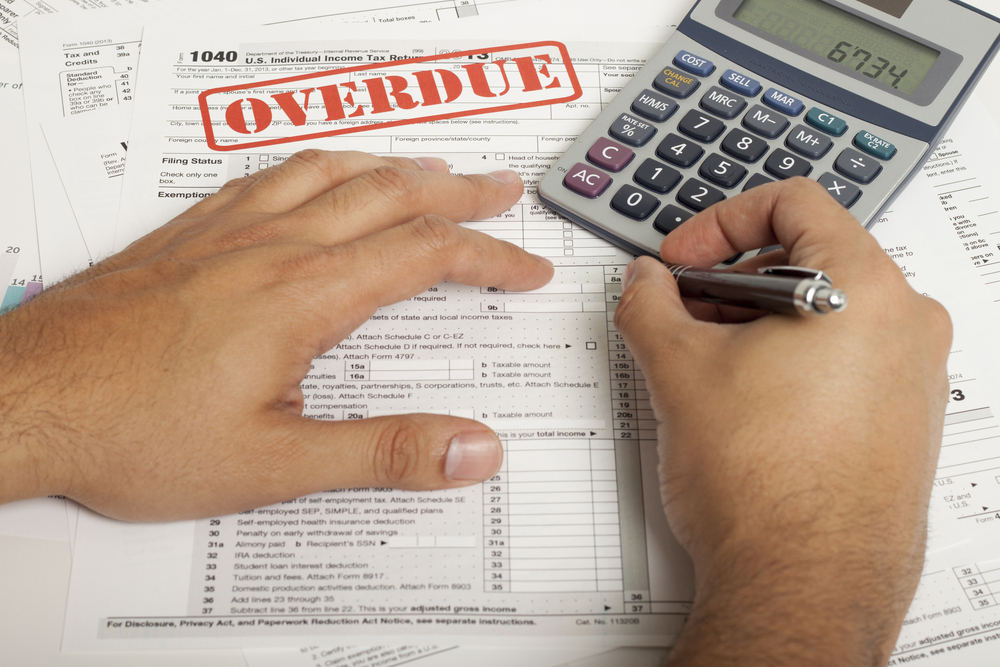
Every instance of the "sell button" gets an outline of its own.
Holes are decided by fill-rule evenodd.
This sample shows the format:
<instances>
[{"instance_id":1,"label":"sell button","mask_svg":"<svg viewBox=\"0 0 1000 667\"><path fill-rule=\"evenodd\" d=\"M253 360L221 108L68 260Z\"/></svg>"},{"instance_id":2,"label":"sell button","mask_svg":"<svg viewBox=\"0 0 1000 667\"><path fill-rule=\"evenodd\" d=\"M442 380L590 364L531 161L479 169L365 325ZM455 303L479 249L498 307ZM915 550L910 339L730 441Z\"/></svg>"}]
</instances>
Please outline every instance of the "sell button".
<instances>
[{"instance_id":1,"label":"sell button","mask_svg":"<svg viewBox=\"0 0 1000 667\"><path fill-rule=\"evenodd\" d=\"M892 144L866 131L861 131L855 137L853 142L855 146L880 159L887 160L893 157L896 151L896 147Z\"/></svg>"}]
</instances>

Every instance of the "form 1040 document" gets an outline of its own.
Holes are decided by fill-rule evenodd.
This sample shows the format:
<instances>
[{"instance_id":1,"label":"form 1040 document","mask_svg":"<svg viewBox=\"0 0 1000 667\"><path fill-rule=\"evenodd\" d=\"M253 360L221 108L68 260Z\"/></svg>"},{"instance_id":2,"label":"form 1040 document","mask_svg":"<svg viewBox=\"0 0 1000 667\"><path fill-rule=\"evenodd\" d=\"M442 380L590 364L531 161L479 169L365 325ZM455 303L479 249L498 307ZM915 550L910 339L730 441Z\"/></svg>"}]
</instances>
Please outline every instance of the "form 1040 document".
<instances>
[{"instance_id":1,"label":"form 1040 document","mask_svg":"<svg viewBox=\"0 0 1000 667\"><path fill-rule=\"evenodd\" d=\"M497 430L507 450L502 470L485 485L438 493L411 493L382 489L328 492L226 517L160 527L123 526L84 513L78 531L66 632L66 649L287 645L332 638L366 643L417 637L471 644L517 642L521 645L663 645L678 632L694 594L689 562L665 526L656 478L655 424L641 375L611 321L629 256L548 211L534 197L533 186L576 135L644 62L658 41L594 43L571 34L519 29L516 39L504 39L486 25L479 39L471 26L462 41L440 30L425 39L366 39L360 30L349 41L298 32L186 37L147 30L131 135L117 240L124 244L215 191L229 179L280 163L301 147L352 149L407 156L438 155L460 173L513 167L523 176L529 191L508 213L467 225L552 258L558 269L551 285L526 295L445 283L376 314L369 323L317 360L303 385L307 415L320 419L357 419L398 412L440 412L479 419Z\"/></svg>"}]
</instances>

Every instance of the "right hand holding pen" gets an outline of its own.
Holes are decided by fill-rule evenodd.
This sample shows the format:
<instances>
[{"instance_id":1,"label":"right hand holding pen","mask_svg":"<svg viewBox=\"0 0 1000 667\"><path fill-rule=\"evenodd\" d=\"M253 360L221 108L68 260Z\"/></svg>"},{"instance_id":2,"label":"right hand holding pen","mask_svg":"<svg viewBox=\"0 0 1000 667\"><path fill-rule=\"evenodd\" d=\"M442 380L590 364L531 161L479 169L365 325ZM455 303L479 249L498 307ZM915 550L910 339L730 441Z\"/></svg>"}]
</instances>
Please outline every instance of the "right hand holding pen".
<instances>
[{"instance_id":1,"label":"right hand holding pen","mask_svg":"<svg viewBox=\"0 0 1000 667\"><path fill-rule=\"evenodd\" d=\"M792 264L825 271L850 296L850 306L840 314L806 317L770 315L733 325L704 320L717 309L692 303L693 318L664 265L645 257L630 265L615 320L645 375L658 424L661 492L670 525L695 562L697 590L694 612L672 657L676 664L805 664L885 664L919 578L925 546L927 506L940 443L947 392L946 362L951 340L950 319L940 304L916 293L875 241L851 215L810 180L794 179L753 190L709 208L669 235L660 248L664 261L707 267L739 252L781 242Z\"/></svg>"}]
</instances>

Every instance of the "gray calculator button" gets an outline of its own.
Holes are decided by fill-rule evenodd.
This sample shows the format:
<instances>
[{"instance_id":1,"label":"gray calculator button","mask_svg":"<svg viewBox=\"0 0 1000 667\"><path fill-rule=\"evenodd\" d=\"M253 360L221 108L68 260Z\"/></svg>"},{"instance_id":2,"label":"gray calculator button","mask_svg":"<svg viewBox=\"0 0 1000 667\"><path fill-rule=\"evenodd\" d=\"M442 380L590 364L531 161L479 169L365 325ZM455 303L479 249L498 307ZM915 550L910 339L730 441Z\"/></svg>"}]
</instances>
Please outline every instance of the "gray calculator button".
<instances>
[{"instance_id":1,"label":"gray calculator button","mask_svg":"<svg viewBox=\"0 0 1000 667\"><path fill-rule=\"evenodd\" d=\"M760 105L754 105L745 115L742 122L743 126L752 131L766 138L773 139L780 135L789 125L789 121L784 116L777 112Z\"/></svg>"},{"instance_id":2,"label":"gray calculator button","mask_svg":"<svg viewBox=\"0 0 1000 667\"><path fill-rule=\"evenodd\" d=\"M675 187L682 177L680 172L658 161L648 158L637 169L633 177L635 181L641 185L658 193L666 193Z\"/></svg>"},{"instance_id":3,"label":"gray calculator button","mask_svg":"<svg viewBox=\"0 0 1000 667\"><path fill-rule=\"evenodd\" d=\"M781 149L776 149L769 157L766 161L764 167L767 172L781 179L789 178L795 176L806 176L811 172L812 166L809 162L788 152Z\"/></svg>"},{"instance_id":4,"label":"gray calculator button","mask_svg":"<svg viewBox=\"0 0 1000 667\"><path fill-rule=\"evenodd\" d=\"M775 181L759 173L757 174L753 174L747 181L742 189L743 192L762 185L775 182Z\"/></svg>"},{"instance_id":5,"label":"gray calculator button","mask_svg":"<svg viewBox=\"0 0 1000 667\"><path fill-rule=\"evenodd\" d=\"M664 122L676 111L678 107L677 103L662 94L646 89L632 102L631 110L649 120L656 122Z\"/></svg>"},{"instance_id":6,"label":"gray calculator button","mask_svg":"<svg viewBox=\"0 0 1000 667\"><path fill-rule=\"evenodd\" d=\"M726 158L717 153L712 153L703 161L698 173L707 180L726 188L732 188L747 175L747 170L730 158Z\"/></svg>"},{"instance_id":7,"label":"gray calculator button","mask_svg":"<svg viewBox=\"0 0 1000 667\"><path fill-rule=\"evenodd\" d=\"M833 146L833 140L828 136L816 130L800 124L796 126L791 130L786 138L786 146L798 153L810 158L820 158Z\"/></svg>"},{"instance_id":8,"label":"gray calculator button","mask_svg":"<svg viewBox=\"0 0 1000 667\"><path fill-rule=\"evenodd\" d=\"M702 108L725 119L729 119L733 118L737 115L746 107L747 103L745 99L736 95L717 86L713 86L702 98L700 104Z\"/></svg>"},{"instance_id":9,"label":"gray calculator button","mask_svg":"<svg viewBox=\"0 0 1000 667\"><path fill-rule=\"evenodd\" d=\"M623 185L613 198L611 204L614 209L636 220L645 220L659 205L659 200L654 196L630 185Z\"/></svg>"},{"instance_id":10,"label":"gray calculator button","mask_svg":"<svg viewBox=\"0 0 1000 667\"><path fill-rule=\"evenodd\" d=\"M730 155L746 162L756 162L767 150L769 146L763 139L754 136L740 129L732 129L721 143L722 150Z\"/></svg>"},{"instance_id":11,"label":"gray calculator button","mask_svg":"<svg viewBox=\"0 0 1000 667\"><path fill-rule=\"evenodd\" d=\"M863 184L871 182L879 173L882 168L880 163L873 158L852 149L845 149L837 158L834 165L836 171L849 178Z\"/></svg>"},{"instance_id":12,"label":"gray calculator button","mask_svg":"<svg viewBox=\"0 0 1000 667\"><path fill-rule=\"evenodd\" d=\"M677 193L677 201L695 211L701 211L716 203L726 199L725 194L715 188L695 179L688 179Z\"/></svg>"},{"instance_id":13,"label":"gray calculator button","mask_svg":"<svg viewBox=\"0 0 1000 667\"><path fill-rule=\"evenodd\" d=\"M667 67L658 73L653 82L654 87L663 92L676 98L682 99L691 95L701 83L698 79L686 73Z\"/></svg>"},{"instance_id":14,"label":"gray calculator button","mask_svg":"<svg viewBox=\"0 0 1000 667\"><path fill-rule=\"evenodd\" d=\"M697 110L692 109L682 118L678 125L678 129L683 133L693 138L706 143L711 142L718 138L726 128L722 122L703 113Z\"/></svg>"},{"instance_id":15,"label":"gray calculator button","mask_svg":"<svg viewBox=\"0 0 1000 667\"><path fill-rule=\"evenodd\" d=\"M704 151L701 147L690 139L671 133L664 138L657 147L656 152L657 156L679 167L691 167L703 155Z\"/></svg>"},{"instance_id":16,"label":"gray calculator button","mask_svg":"<svg viewBox=\"0 0 1000 667\"><path fill-rule=\"evenodd\" d=\"M819 184L823 186L831 195L837 201L846 208L850 208L855 203L862 193L859 188L842 177L826 172L818 180Z\"/></svg>"},{"instance_id":17,"label":"gray calculator button","mask_svg":"<svg viewBox=\"0 0 1000 667\"><path fill-rule=\"evenodd\" d=\"M623 113L612 125L609 130L610 135L622 142L634 146L641 146L648 142L651 137L656 133L656 128L649 123L640 119L629 113Z\"/></svg>"},{"instance_id":18,"label":"gray calculator button","mask_svg":"<svg viewBox=\"0 0 1000 667\"><path fill-rule=\"evenodd\" d=\"M664 234L668 234L685 221L694 215L690 212L672 204L665 206L663 210L658 214L653 223L654 228Z\"/></svg>"}]
</instances>

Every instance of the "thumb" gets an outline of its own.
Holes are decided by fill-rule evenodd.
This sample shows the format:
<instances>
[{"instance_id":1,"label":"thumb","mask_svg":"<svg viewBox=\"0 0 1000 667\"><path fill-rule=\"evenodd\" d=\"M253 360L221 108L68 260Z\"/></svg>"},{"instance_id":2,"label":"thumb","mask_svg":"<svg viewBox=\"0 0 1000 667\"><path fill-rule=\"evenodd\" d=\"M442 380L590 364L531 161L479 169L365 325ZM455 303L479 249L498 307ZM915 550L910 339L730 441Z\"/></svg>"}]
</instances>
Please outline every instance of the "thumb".
<instances>
[{"instance_id":1,"label":"thumb","mask_svg":"<svg viewBox=\"0 0 1000 667\"><path fill-rule=\"evenodd\" d=\"M456 488L484 481L497 473L503 458L502 444L496 434L482 423L458 417L426 414L407 414L352 421L328 422L299 417L294 418L301 453L285 471L288 483L303 487L294 491L297 495L335 488L388 487L413 490Z\"/></svg>"},{"instance_id":2,"label":"thumb","mask_svg":"<svg viewBox=\"0 0 1000 667\"><path fill-rule=\"evenodd\" d=\"M723 334L719 325L697 320L691 315L680 296L676 283L666 266L651 257L641 257L630 263L623 278L623 292L614 316L614 323L643 372L650 387L661 388L669 394L675 386L683 387L689 380L687 368L696 373L700 366L696 361L716 346L705 343L707 338L715 338Z\"/></svg>"}]
</instances>

